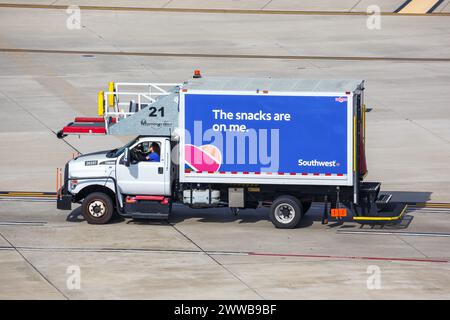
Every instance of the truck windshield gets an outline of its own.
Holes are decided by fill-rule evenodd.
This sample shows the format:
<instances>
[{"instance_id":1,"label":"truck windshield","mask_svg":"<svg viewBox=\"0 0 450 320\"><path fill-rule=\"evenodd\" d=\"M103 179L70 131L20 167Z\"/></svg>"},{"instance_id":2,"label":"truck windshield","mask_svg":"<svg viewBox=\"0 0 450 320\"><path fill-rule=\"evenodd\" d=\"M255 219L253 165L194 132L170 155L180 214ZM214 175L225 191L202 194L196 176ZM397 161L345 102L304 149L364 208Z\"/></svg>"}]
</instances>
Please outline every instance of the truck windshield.
<instances>
[{"instance_id":1,"label":"truck windshield","mask_svg":"<svg viewBox=\"0 0 450 320\"><path fill-rule=\"evenodd\" d=\"M136 142L138 138L135 138L135 139L131 141L122 147L114 149L110 151L106 154L106 157L111 158L116 158L124 152L124 150L132 145Z\"/></svg>"}]
</instances>

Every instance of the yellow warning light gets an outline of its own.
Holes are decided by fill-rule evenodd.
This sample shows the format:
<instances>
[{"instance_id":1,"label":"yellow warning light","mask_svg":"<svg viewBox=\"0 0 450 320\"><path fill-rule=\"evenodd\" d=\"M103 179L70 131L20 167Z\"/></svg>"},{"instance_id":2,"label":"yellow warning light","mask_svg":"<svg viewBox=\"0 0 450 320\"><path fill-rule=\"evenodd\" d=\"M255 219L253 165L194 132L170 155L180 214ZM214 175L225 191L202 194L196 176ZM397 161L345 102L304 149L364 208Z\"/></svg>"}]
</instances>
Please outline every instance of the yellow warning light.
<instances>
[{"instance_id":1,"label":"yellow warning light","mask_svg":"<svg viewBox=\"0 0 450 320\"><path fill-rule=\"evenodd\" d=\"M102 91L101 90L98 94L98 114L99 116L103 116L105 111L104 98L104 92Z\"/></svg>"},{"instance_id":2,"label":"yellow warning light","mask_svg":"<svg viewBox=\"0 0 450 320\"><path fill-rule=\"evenodd\" d=\"M108 102L109 106L114 106L114 94L109 94L108 97ZM108 91L111 92L115 92L115 86L114 82L109 82L109 84Z\"/></svg>"}]
</instances>

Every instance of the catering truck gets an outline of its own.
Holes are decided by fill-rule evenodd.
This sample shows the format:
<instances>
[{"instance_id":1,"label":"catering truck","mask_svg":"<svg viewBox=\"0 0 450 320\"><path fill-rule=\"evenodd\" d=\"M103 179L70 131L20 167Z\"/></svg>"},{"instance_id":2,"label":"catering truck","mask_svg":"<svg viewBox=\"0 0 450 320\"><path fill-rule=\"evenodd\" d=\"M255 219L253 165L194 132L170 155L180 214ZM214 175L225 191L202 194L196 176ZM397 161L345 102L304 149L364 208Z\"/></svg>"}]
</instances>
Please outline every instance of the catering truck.
<instances>
[{"instance_id":1,"label":"catering truck","mask_svg":"<svg viewBox=\"0 0 450 320\"><path fill-rule=\"evenodd\" d=\"M175 203L194 208L229 207L235 215L242 209L269 206L271 222L278 228L295 228L314 202L325 202L323 221L327 221L329 212L338 219L343 219L350 210L355 221L394 220L401 217L395 213L386 213L386 207L392 196L380 193L380 182L362 182L366 174L364 80L296 80L244 78L204 78L197 72L193 79L179 84L135 83L110 83L109 92L99 92L98 118L77 118L58 133L59 139L69 135L96 134L133 135L137 137L120 148L77 156L66 164L59 188L57 205L59 209L71 209L71 203L82 203L82 212L88 223L105 224L115 215L137 219L167 219Z\"/></svg>"}]
</instances>

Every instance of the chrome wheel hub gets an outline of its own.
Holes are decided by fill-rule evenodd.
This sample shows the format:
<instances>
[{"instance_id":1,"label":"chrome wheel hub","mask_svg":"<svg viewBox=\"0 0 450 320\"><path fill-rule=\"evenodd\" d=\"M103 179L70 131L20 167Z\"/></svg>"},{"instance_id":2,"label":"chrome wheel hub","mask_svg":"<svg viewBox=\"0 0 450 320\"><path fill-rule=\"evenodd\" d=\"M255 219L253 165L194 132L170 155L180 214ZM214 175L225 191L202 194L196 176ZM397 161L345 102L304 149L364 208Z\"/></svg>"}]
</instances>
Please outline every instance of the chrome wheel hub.
<instances>
[{"instance_id":1,"label":"chrome wheel hub","mask_svg":"<svg viewBox=\"0 0 450 320\"><path fill-rule=\"evenodd\" d=\"M289 204L284 203L286 204L281 204L276 207L275 210L275 217L277 221L284 224L288 224L289 223L294 219L295 215L295 209Z\"/></svg>"},{"instance_id":2,"label":"chrome wheel hub","mask_svg":"<svg viewBox=\"0 0 450 320\"><path fill-rule=\"evenodd\" d=\"M95 200L89 204L88 208L90 215L96 218L102 217L106 212L106 206L103 202L99 200Z\"/></svg>"}]
</instances>

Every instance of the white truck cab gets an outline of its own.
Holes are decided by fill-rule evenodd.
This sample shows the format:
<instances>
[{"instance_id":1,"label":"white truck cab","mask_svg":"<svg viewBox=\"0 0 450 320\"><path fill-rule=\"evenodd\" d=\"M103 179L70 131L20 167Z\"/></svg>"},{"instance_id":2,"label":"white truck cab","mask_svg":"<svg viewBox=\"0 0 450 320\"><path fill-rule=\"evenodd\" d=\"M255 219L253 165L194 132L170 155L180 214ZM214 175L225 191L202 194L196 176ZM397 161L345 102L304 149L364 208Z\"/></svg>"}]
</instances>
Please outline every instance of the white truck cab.
<instances>
[{"instance_id":1,"label":"white truck cab","mask_svg":"<svg viewBox=\"0 0 450 320\"><path fill-rule=\"evenodd\" d=\"M171 158L170 141L168 138L148 137L139 137L127 148L119 155L115 167L117 185L121 194L136 195L157 195L170 196L171 192ZM159 155L159 161L151 161L147 158L149 154L149 149L152 144L156 144L159 150L153 151ZM130 150L127 156L127 150Z\"/></svg>"},{"instance_id":2,"label":"white truck cab","mask_svg":"<svg viewBox=\"0 0 450 320\"><path fill-rule=\"evenodd\" d=\"M91 210L97 220L89 221L94 223L103 221L104 216L108 213L106 207L109 201L98 199L101 193L108 195L113 199L117 198L120 206L124 206L124 199L132 203L134 195L145 196L151 196L147 199L155 199L162 201L171 195L172 182L175 177L171 159L171 143L168 137L153 137L139 136L121 148L78 156L66 164L65 177L67 181L67 192L75 201L83 199L89 194L96 193L98 197L91 197L85 205L87 210ZM150 149L152 145L157 146L154 151L158 156L156 160L149 160ZM103 211L93 212L98 204Z\"/></svg>"}]
</instances>

